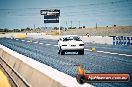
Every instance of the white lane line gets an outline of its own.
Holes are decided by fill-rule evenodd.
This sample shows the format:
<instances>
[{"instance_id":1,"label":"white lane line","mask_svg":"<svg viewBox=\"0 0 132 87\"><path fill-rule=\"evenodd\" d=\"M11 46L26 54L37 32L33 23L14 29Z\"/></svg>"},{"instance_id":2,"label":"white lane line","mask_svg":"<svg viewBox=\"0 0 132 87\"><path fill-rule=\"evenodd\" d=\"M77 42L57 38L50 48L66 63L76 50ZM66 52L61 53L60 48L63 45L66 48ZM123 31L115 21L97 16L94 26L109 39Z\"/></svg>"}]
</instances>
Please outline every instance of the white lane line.
<instances>
[{"instance_id":1,"label":"white lane line","mask_svg":"<svg viewBox=\"0 0 132 87\"><path fill-rule=\"evenodd\" d=\"M20 40L24 42L26 40Z\"/></svg>"},{"instance_id":2,"label":"white lane line","mask_svg":"<svg viewBox=\"0 0 132 87\"><path fill-rule=\"evenodd\" d=\"M120 55L125 55L126 56L128 54L117 54Z\"/></svg>"},{"instance_id":3,"label":"white lane line","mask_svg":"<svg viewBox=\"0 0 132 87\"><path fill-rule=\"evenodd\" d=\"M31 41L26 41L29 42Z\"/></svg>"},{"instance_id":4,"label":"white lane line","mask_svg":"<svg viewBox=\"0 0 132 87\"><path fill-rule=\"evenodd\" d=\"M108 54L111 52L102 52Z\"/></svg>"},{"instance_id":5,"label":"white lane line","mask_svg":"<svg viewBox=\"0 0 132 87\"><path fill-rule=\"evenodd\" d=\"M131 57L132 55L123 54L117 53L105 52L102 53L106 53L115 55L126 56Z\"/></svg>"},{"instance_id":6,"label":"white lane line","mask_svg":"<svg viewBox=\"0 0 132 87\"><path fill-rule=\"evenodd\" d=\"M127 56L132 56L132 55L124 55Z\"/></svg>"},{"instance_id":7,"label":"white lane line","mask_svg":"<svg viewBox=\"0 0 132 87\"><path fill-rule=\"evenodd\" d=\"M55 46L59 46L57 45L52 45Z\"/></svg>"},{"instance_id":8,"label":"white lane line","mask_svg":"<svg viewBox=\"0 0 132 87\"><path fill-rule=\"evenodd\" d=\"M105 51L98 51L96 52L102 53Z\"/></svg>"},{"instance_id":9,"label":"white lane line","mask_svg":"<svg viewBox=\"0 0 132 87\"><path fill-rule=\"evenodd\" d=\"M15 39L18 40L20 39Z\"/></svg>"},{"instance_id":10,"label":"white lane line","mask_svg":"<svg viewBox=\"0 0 132 87\"><path fill-rule=\"evenodd\" d=\"M92 51L89 49L83 49L85 50Z\"/></svg>"},{"instance_id":11,"label":"white lane line","mask_svg":"<svg viewBox=\"0 0 132 87\"><path fill-rule=\"evenodd\" d=\"M91 49L90 49L85 49L83 50L92 51Z\"/></svg>"},{"instance_id":12,"label":"white lane line","mask_svg":"<svg viewBox=\"0 0 132 87\"><path fill-rule=\"evenodd\" d=\"M115 53L102 51L97 51L95 52L102 53L115 55L126 56L131 57L132 55L125 54ZM89 49L83 49L85 50L92 51Z\"/></svg>"},{"instance_id":13,"label":"white lane line","mask_svg":"<svg viewBox=\"0 0 132 87\"><path fill-rule=\"evenodd\" d=\"M38 44L42 44L44 43L40 43Z\"/></svg>"},{"instance_id":14,"label":"white lane line","mask_svg":"<svg viewBox=\"0 0 132 87\"><path fill-rule=\"evenodd\" d=\"M113 55L114 55L119 53L109 53Z\"/></svg>"},{"instance_id":15,"label":"white lane line","mask_svg":"<svg viewBox=\"0 0 132 87\"><path fill-rule=\"evenodd\" d=\"M44 44L47 45L52 45L50 44Z\"/></svg>"},{"instance_id":16,"label":"white lane line","mask_svg":"<svg viewBox=\"0 0 132 87\"><path fill-rule=\"evenodd\" d=\"M39 43L37 42L32 42L35 43Z\"/></svg>"}]
</instances>

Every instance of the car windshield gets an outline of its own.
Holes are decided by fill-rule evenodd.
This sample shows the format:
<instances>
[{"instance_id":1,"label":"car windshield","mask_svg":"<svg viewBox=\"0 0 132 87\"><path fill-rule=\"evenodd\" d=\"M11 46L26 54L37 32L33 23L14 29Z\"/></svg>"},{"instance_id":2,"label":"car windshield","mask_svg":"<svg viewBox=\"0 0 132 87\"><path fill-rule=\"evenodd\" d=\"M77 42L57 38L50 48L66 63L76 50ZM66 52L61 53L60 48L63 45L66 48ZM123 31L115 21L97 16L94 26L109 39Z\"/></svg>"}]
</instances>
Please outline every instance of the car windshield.
<instances>
[{"instance_id":1,"label":"car windshield","mask_svg":"<svg viewBox=\"0 0 132 87\"><path fill-rule=\"evenodd\" d=\"M62 40L65 41L69 41L73 40L77 41L81 41L80 37L74 36L69 36L71 37L66 37Z\"/></svg>"}]
</instances>

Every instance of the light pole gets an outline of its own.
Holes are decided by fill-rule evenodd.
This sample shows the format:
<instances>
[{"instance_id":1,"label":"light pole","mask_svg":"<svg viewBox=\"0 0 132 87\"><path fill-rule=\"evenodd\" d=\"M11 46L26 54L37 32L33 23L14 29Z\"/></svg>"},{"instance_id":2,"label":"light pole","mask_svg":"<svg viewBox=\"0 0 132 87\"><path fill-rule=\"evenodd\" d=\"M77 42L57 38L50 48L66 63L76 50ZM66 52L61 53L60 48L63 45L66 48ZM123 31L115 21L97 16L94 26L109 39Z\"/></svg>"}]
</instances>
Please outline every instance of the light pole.
<instances>
[{"instance_id":1,"label":"light pole","mask_svg":"<svg viewBox=\"0 0 132 87\"><path fill-rule=\"evenodd\" d=\"M72 28L72 20L71 22L71 30Z\"/></svg>"},{"instance_id":2,"label":"light pole","mask_svg":"<svg viewBox=\"0 0 132 87\"><path fill-rule=\"evenodd\" d=\"M80 27L80 20L79 22L79 29Z\"/></svg>"}]
</instances>

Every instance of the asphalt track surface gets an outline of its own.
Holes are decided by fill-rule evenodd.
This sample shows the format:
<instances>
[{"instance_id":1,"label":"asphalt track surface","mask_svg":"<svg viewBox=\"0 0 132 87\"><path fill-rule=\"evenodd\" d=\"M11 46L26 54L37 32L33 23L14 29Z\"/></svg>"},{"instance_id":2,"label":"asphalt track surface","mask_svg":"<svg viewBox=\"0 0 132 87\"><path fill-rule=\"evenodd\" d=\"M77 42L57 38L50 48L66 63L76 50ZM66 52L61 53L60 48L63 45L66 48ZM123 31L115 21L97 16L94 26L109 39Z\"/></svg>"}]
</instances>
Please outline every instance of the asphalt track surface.
<instances>
[{"instance_id":1,"label":"asphalt track surface","mask_svg":"<svg viewBox=\"0 0 132 87\"><path fill-rule=\"evenodd\" d=\"M31 38L23 39L16 39L4 38L0 38L0 44L1 44L19 53L29 57L42 63L50 66L73 77L75 77L75 74L77 70L77 66L75 66L73 65L83 64L84 67L87 73L129 73L132 78L132 47L132 46L123 46L105 45L97 44L85 43L85 51L84 55L77 55L77 53L66 53L66 55L59 55L58 52L57 44L57 40L41 39L35 39ZM125 83L89 83L97 87L132 87L132 79L129 82ZM89 49L93 47L94 47L98 50L95 52L93 52Z\"/></svg>"}]
</instances>

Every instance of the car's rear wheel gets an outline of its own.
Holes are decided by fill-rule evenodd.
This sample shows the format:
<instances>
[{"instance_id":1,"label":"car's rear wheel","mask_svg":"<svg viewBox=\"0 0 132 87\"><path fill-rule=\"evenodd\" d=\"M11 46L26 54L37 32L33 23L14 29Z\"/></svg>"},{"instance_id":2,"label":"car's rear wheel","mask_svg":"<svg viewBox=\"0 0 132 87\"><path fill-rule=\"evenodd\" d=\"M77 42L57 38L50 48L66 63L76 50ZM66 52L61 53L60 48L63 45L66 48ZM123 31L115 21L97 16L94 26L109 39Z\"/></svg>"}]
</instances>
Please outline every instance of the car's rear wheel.
<instances>
[{"instance_id":1,"label":"car's rear wheel","mask_svg":"<svg viewBox=\"0 0 132 87\"><path fill-rule=\"evenodd\" d=\"M61 48L60 46L58 53L58 54L63 55L65 54L65 51L61 49Z\"/></svg>"},{"instance_id":2,"label":"car's rear wheel","mask_svg":"<svg viewBox=\"0 0 132 87\"><path fill-rule=\"evenodd\" d=\"M60 54L60 49L62 48L58 47L58 54Z\"/></svg>"},{"instance_id":3,"label":"car's rear wheel","mask_svg":"<svg viewBox=\"0 0 132 87\"><path fill-rule=\"evenodd\" d=\"M61 49L60 52L61 55L64 55L65 53L65 51Z\"/></svg>"},{"instance_id":4,"label":"car's rear wheel","mask_svg":"<svg viewBox=\"0 0 132 87\"><path fill-rule=\"evenodd\" d=\"M81 50L77 53L80 55L84 55L84 50Z\"/></svg>"},{"instance_id":5,"label":"car's rear wheel","mask_svg":"<svg viewBox=\"0 0 132 87\"><path fill-rule=\"evenodd\" d=\"M60 54L60 50L59 48L58 54Z\"/></svg>"}]
</instances>

